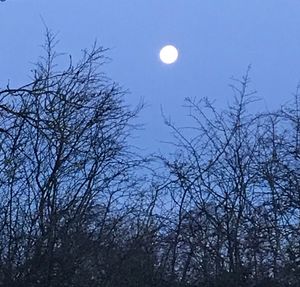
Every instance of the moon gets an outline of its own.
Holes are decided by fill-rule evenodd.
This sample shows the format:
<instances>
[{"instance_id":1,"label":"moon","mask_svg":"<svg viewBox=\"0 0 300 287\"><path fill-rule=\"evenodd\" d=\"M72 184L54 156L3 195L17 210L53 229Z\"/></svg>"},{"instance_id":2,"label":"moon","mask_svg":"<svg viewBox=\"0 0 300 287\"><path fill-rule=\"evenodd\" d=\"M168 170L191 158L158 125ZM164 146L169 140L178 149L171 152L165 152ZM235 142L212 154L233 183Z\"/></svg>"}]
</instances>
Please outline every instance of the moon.
<instances>
[{"instance_id":1,"label":"moon","mask_svg":"<svg viewBox=\"0 0 300 287\"><path fill-rule=\"evenodd\" d=\"M159 58L160 56L161 61L165 64L171 64L176 62L178 58L179 53L176 47L172 45L165 45L160 51Z\"/></svg>"}]
</instances>

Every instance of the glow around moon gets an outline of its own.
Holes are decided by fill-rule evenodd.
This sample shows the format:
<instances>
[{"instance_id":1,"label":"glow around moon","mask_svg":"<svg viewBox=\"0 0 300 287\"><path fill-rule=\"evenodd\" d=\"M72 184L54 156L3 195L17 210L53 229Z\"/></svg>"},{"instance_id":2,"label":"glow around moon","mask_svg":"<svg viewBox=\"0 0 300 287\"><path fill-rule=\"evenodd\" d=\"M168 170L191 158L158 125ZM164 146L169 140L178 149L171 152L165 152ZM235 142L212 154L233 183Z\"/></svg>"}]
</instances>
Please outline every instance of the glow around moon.
<instances>
[{"instance_id":1,"label":"glow around moon","mask_svg":"<svg viewBox=\"0 0 300 287\"><path fill-rule=\"evenodd\" d=\"M162 62L166 64L171 64L176 62L178 58L179 53L178 52L177 48L172 45L166 45L168 46L164 46L160 51L160 53L159 55Z\"/></svg>"}]
</instances>

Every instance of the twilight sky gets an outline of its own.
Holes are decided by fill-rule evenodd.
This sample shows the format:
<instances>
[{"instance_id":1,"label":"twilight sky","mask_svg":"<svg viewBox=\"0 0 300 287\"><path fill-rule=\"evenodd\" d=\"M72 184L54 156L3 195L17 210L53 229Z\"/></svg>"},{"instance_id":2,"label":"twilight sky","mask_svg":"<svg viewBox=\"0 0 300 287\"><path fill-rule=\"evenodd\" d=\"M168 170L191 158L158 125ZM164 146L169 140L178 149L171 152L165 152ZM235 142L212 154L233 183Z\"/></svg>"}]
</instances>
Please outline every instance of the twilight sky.
<instances>
[{"instance_id":1,"label":"twilight sky","mask_svg":"<svg viewBox=\"0 0 300 287\"><path fill-rule=\"evenodd\" d=\"M154 151L159 145L158 140L166 140L168 130L163 125L161 109L176 122L182 122L186 113L182 106L185 97L208 97L216 100L217 106L222 107L232 100L232 92L228 85L232 76L239 77L243 75L248 65L252 65L251 77L252 81L252 88L258 91L257 96L261 98L260 107L272 109L290 99L300 79L300 0L295 0L107 0L9 0L0 3L0 87L5 86L9 78L11 86L25 83L29 78L29 72L41 51L40 45L43 41L44 26L41 19L43 19L51 30L58 33L59 40L58 51L73 55L75 59L79 57L81 49L90 47L96 38L102 46L112 49L106 54L113 59L104 69L112 79L131 91L126 100L133 105L143 98L148 107L141 113L139 121L145 124L145 130L139 133L140 137L136 144L148 151ZM161 63L158 56L160 48L167 44L174 44L179 50L179 59L175 64L168 66Z\"/></svg>"}]
</instances>

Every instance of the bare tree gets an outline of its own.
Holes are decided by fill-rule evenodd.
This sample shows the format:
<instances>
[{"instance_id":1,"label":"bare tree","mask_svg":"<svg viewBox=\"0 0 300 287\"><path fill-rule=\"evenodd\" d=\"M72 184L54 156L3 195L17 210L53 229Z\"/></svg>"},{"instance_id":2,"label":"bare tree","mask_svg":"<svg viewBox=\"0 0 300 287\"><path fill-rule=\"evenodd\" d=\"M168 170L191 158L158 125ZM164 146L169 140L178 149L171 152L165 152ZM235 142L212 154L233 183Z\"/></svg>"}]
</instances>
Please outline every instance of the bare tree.
<instances>
[{"instance_id":1,"label":"bare tree","mask_svg":"<svg viewBox=\"0 0 300 287\"><path fill-rule=\"evenodd\" d=\"M128 203L135 183L133 167L137 166L140 162L127 144L127 139L134 125L130 123L141 107L132 110L124 104L124 93L118 85L107 78L100 69L105 61L105 49L94 45L90 51L84 50L82 59L75 64L70 56L67 69L59 70L57 65L58 55L55 51L55 39L50 31L46 31L45 56L40 58L33 72L32 82L19 88L6 87L0 91L0 150L1 218L0 237L2 247L0 251L1 273L0 279L4 285L8 286L14 282L26 282L30 285L53 286L56 282L58 263L57 254L64 246L62 236L72 236L84 228L97 228L88 222L88 215L94 205L101 204L102 207L97 217L102 217L101 226L97 229L99 233L110 216L111 212L119 210ZM75 261L72 268L78 268Z\"/></svg>"},{"instance_id":2,"label":"bare tree","mask_svg":"<svg viewBox=\"0 0 300 287\"><path fill-rule=\"evenodd\" d=\"M299 178L297 158L298 118L297 101L293 108L283 107L281 112L254 114L248 113L248 106L255 100L253 92L249 91L249 78L248 73L240 80L236 80L232 87L234 95L234 103L226 110L219 111L206 99L199 101L192 99L186 99L186 105L195 124L186 128L179 128L170 121L165 121L173 132L175 139L172 143L176 150L172 157L161 156L169 179L168 189L173 205L173 227L170 231L171 236L169 259L171 277L186 282L204 282L208 280L228 280L229 285L240 286L252 280L258 284L261 279L270 277L276 279L286 264L286 251L291 225L295 229L296 218L299 214L287 202L293 197L296 201L295 192Z\"/></svg>"}]
</instances>

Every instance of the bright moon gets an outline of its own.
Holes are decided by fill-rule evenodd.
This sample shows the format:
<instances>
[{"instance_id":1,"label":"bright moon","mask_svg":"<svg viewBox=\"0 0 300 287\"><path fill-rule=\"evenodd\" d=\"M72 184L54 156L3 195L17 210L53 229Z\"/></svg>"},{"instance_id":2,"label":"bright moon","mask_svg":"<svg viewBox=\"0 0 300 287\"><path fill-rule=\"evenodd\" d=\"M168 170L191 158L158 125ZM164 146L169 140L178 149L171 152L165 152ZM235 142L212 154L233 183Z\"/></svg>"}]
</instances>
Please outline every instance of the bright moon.
<instances>
[{"instance_id":1,"label":"bright moon","mask_svg":"<svg viewBox=\"0 0 300 287\"><path fill-rule=\"evenodd\" d=\"M166 45L168 46L164 46L160 51L160 58L163 63L167 64L171 64L175 62L178 58L178 52L177 48L171 45Z\"/></svg>"}]
</instances>

